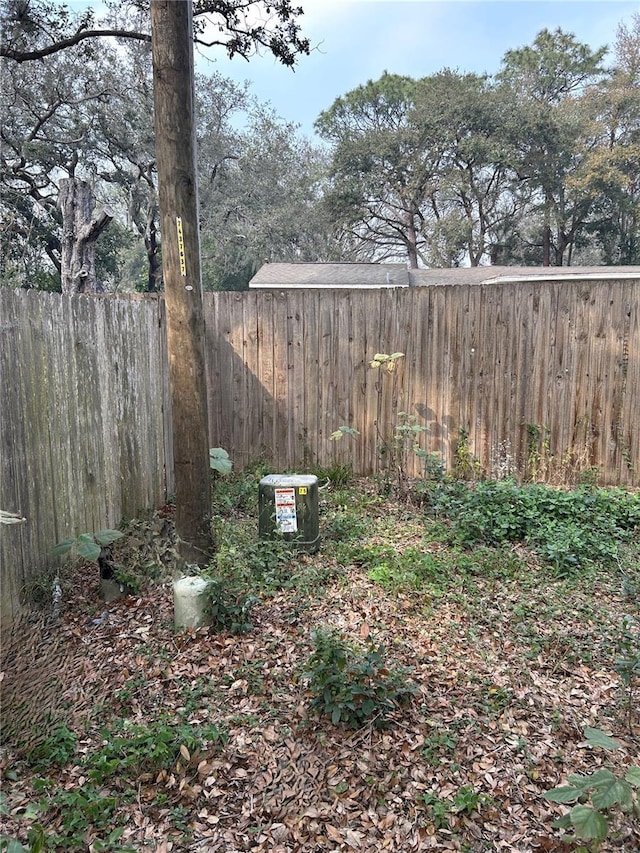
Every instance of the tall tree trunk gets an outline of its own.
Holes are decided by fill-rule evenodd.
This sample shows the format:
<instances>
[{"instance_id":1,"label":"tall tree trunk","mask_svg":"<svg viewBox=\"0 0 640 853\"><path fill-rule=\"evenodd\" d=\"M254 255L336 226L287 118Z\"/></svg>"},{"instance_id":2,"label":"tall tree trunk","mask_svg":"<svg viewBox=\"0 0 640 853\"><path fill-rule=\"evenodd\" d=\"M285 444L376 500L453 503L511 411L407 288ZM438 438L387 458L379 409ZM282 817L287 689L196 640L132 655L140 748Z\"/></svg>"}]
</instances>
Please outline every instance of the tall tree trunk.
<instances>
[{"instance_id":1,"label":"tall tree trunk","mask_svg":"<svg viewBox=\"0 0 640 853\"><path fill-rule=\"evenodd\" d=\"M417 236L413 215L410 213L408 216L406 243L408 259L408 265L410 269L418 269Z\"/></svg>"},{"instance_id":2,"label":"tall tree trunk","mask_svg":"<svg viewBox=\"0 0 640 853\"><path fill-rule=\"evenodd\" d=\"M551 260L551 227L550 223L551 201L548 195L545 199L544 210L543 244L542 249L542 263L543 267L549 267Z\"/></svg>"},{"instance_id":3,"label":"tall tree trunk","mask_svg":"<svg viewBox=\"0 0 640 853\"><path fill-rule=\"evenodd\" d=\"M162 251L172 409L176 494L176 527L182 556L187 562L205 564L209 559L212 546L210 519L211 510L207 399L205 373L205 329L202 299L195 157L193 37L191 0L151 0L151 21L157 166L161 217Z\"/></svg>"},{"instance_id":4,"label":"tall tree trunk","mask_svg":"<svg viewBox=\"0 0 640 853\"><path fill-rule=\"evenodd\" d=\"M60 181L58 204L63 220L61 247L61 277L63 293L95 293L104 289L97 280L95 263L96 245L99 236L111 221L113 216L110 210L104 209L94 216L95 197L89 184L73 176Z\"/></svg>"},{"instance_id":5,"label":"tall tree trunk","mask_svg":"<svg viewBox=\"0 0 640 853\"><path fill-rule=\"evenodd\" d=\"M156 208L150 205L147 218L147 225L144 236L144 240L148 263L148 269L147 292L158 292L161 278L156 223L155 218Z\"/></svg>"}]
</instances>

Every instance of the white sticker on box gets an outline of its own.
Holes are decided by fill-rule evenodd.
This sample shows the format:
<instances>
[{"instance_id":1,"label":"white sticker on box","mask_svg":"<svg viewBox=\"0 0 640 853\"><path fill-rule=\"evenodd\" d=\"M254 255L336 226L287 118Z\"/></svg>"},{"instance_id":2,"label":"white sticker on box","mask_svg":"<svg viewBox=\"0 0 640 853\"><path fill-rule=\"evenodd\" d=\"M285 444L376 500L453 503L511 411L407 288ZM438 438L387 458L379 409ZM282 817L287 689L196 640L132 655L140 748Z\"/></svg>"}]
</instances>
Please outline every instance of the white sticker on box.
<instances>
[{"instance_id":1,"label":"white sticker on box","mask_svg":"<svg viewBox=\"0 0 640 853\"><path fill-rule=\"evenodd\" d=\"M275 510L276 524L282 533L294 533L298 531L296 509L295 492L295 488L275 488Z\"/></svg>"}]
</instances>

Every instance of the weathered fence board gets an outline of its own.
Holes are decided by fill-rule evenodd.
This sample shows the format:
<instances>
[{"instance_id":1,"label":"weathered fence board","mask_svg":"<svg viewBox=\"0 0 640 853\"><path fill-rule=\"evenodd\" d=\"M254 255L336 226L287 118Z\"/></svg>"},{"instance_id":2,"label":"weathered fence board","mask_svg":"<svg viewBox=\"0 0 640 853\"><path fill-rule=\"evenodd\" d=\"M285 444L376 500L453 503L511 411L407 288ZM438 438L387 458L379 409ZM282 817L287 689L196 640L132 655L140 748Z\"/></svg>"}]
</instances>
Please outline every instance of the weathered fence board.
<instances>
[{"instance_id":1,"label":"weathered fence board","mask_svg":"<svg viewBox=\"0 0 640 853\"><path fill-rule=\"evenodd\" d=\"M16 611L22 591L53 564L49 550L61 539L118 525L122 518L130 518L162 501L172 486L172 468L165 477L165 458L172 459L166 429L166 355L161 303L151 300L58 295L26 291L0 290L0 509L23 514L26 524L0 525L1 612L4 617Z\"/></svg>"},{"instance_id":2,"label":"weathered fence board","mask_svg":"<svg viewBox=\"0 0 640 853\"><path fill-rule=\"evenodd\" d=\"M640 459L640 283L630 280L547 280L426 288L366 290L279 290L241 294L206 294L205 321L217 332L209 334L207 355L212 378L211 437L243 465L262 454L276 469L291 470L350 461L358 474L372 473L378 466L379 434L389 434L400 411L407 411L429 430L420 437L425 450L439 452L449 470L467 456L486 474L534 477L558 483L573 483L586 470L597 467L601 483L638 486ZM368 364L376 352L405 352L394 374L373 371ZM332 443L330 434L343 423L358 428L361 437ZM223 376L232 363L235 380L232 394ZM242 370L251 381L237 375Z\"/></svg>"}]
</instances>

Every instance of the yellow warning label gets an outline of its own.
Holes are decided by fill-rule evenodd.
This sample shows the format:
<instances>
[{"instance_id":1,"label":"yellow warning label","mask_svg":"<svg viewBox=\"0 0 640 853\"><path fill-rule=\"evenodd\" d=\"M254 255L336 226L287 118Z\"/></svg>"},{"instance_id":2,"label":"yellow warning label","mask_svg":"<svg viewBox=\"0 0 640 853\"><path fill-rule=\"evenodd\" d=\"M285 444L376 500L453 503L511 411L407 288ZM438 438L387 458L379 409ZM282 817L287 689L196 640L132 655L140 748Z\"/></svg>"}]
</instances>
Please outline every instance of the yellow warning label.
<instances>
[{"instance_id":1,"label":"yellow warning label","mask_svg":"<svg viewBox=\"0 0 640 853\"><path fill-rule=\"evenodd\" d=\"M181 277L186 277L186 259L184 243L184 239L182 219L181 217L176 217L177 231L178 249L179 255L180 271Z\"/></svg>"},{"instance_id":2,"label":"yellow warning label","mask_svg":"<svg viewBox=\"0 0 640 853\"><path fill-rule=\"evenodd\" d=\"M298 493L301 495L306 495L307 493L307 487L299 487Z\"/></svg>"}]
</instances>

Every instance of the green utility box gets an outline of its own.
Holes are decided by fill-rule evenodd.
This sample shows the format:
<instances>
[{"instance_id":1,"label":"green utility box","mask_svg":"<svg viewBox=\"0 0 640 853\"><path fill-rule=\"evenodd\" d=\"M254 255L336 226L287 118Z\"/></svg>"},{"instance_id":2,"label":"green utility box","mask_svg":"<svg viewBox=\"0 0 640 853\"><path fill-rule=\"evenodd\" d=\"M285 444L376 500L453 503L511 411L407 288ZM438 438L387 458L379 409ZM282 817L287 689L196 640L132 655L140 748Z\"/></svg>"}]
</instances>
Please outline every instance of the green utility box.
<instances>
[{"instance_id":1,"label":"green utility box","mask_svg":"<svg viewBox=\"0 0 640 853\"><path fill-rule=\"evenodd\" d=\"M262 538L271 538L278 533L299 549L314 552L318 550L320 541L319 526L318 491L318 481L316 475L295 475L273 474L261 479L259 485L259 533Z\"/></svg>"}]
</instances>

